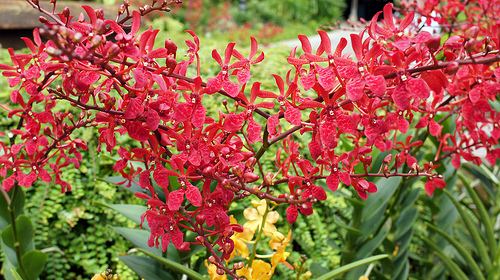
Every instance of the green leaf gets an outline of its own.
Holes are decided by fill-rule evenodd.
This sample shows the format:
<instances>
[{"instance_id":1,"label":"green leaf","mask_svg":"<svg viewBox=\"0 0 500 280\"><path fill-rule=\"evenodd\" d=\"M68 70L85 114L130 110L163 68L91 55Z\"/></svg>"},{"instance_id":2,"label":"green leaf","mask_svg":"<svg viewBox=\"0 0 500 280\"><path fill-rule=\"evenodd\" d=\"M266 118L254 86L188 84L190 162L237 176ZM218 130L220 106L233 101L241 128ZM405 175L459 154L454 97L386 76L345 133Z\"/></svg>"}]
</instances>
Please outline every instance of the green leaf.
<instances>
[{"instance_id":1,"label":"green leaf","mask_svg":"<svg viewBox=\"0 0 500 280\"><path fill-rule=\"evenodd\" d=\"M391 224L390 220L388 220L375 236L370 240L361 246L356 254L356 259L362 259L372 254L380 245L384 240L389 232L391 228Z\"/></svg>"},{"instance_id":2,"label":"green leaf","mask_svg":"<svg viewBox=\"0 0 500 280\"><path fill-rule=\"evenodd\" d=\"M447 240L458 252L463 257L466 262L471 268L472 271L475 276L475 278L480 280L484 280L484 278L478 265L476 262L466 249L460 243L460 242L455 239L451 237L451 235L443 231L437 227L429 223L427 224L429 228L437 233Z\"/></svg>"},{"instance_id":3,"label":"green leaf","mask_svg":"<svg viewBox=\"0 0 500 280\"><path fill-rule=\"evenodd\" d=\"M459 280L467 280L469 279L465 274L453 260L444 254L444 252L433 242L425 238L421 239L432 249L441 260L454 279Z\"/></svg>"},{"instance_id":4,"label":"green leaf","mask_svg":"<svg viewBox=\"0 0 500 280\"><path fill-rule=\"evenodd\" d=\"M16 238L14 238L13 227L10 225L2 231L2 238L4 242L8 247L15 248L15 239L19 243L20 247L21 254L23 254L34 249L33 240L33 228L30 219L24 215L20 215L16 220Z\"/></svg>"},{"instance_id":5,"label":"green leaf","mask_svg":"<svg viewBox=\"0 0 500 280\"><path fill-rule=\"evenodd\" d=\"M495 257L497 250L497 243L495 239L493 226L491 220L490 216L485 207L483 203L475 191L473 190L468 181L462 174L458 174L461 180L466 188L476 207L479 213L480 219L484 226L486 234L489 250L490 248L490 255L492 259Z\"/></svg>"},{"instance_id":6,"label":"green leaf","mask_svg":"<svg viewBox=\"0 0 500 280\"><path fill-rule=\"evenodd\" d=\"M18 263L16 252L14 248L7 245L6 244L4 240L1 240L2 250L3 253L6 258L6 263L10 263L14 266L17 267ZM7 230L6 228L4 231Z\"/></svg>"},{"instance_id":7,"label":"green leaf","mask_svg":"<svg viewBox=\"0 0 500 280\"><path fill-rule=\"evenodd\" d=\"M401 177L393 177L386 179L384 178L376 181L377 189L378 189L376 193L370 195L366 201L363 210L364 221L369 221L373 214L374 214L381 209L386 207L388 202L398 188L401 181Z\"/></svg>"},{"instance_id":8,"label":"green leaf","mask_svg":"<svg viewBox=\"0 0 500 280\"><path fill-rule=\"evenodd\" d=\"M26 275L29 280L36 280L43 270L44 267L47 261L47 255L38 250L34 250L29 252L28 252L22 256L22 261L23 265Z\"/></svg>"},{"instance_id":9,"label":"green leaf","mask_svg":"<svg viewBox=\"0 0 500 280\"><path fill-rule=\"evenodd\" d=\"M466 213L461 204L446 190L443 191L449 198L452 202L457 210L458 210L459 214L464 222L466 227L475 243L475 247L483 263L485 270L488 271L491 269L491 261L489 258L484 241L482 239L479 231L477 226L471 219L468 213Z\"/></svg>"},{"instance_id":10,"label":"green leaf","mask_svg":"<svg viewBox=\"0 0 500 280\"><path fill-rule=\"evenodd\" d=\"M164 265L169 269L173 271L178 273L187 275L190 279L197 280L206 280L206 278L197 272L186 266L165 258L160 257L153 254L145 250L139 248L138 251L139 251L145 254L155 260Z\"/></svg>"},{"instance_id":11,"label":"green leaf","mask_svg":"<svg viewBox=\"0 0 500 280\"><path fill-rule=\"evenodd\" d=\"M405 208L400 215L396 223L395 238L397 240L409 230L411 229L418 215L418 210L414 207L408 207L410 208Z\"/></svg>"},{"instance_id":12,"label":"green leaf","mask_svg":"<svg viewBox=\"0 0 500 280\"><path fill-rule=\"evenodd\" d=\"M396 270L393 272L399 272L397 275L392 277L392 279L408 279L409 271L410 267L409 263L408 258L406 255L405 258L402 258L401 269L402 270L396 271Z\"/></svg>"},{"instance_id":13,"label":"green leaf","mask_svg":"<svg viewBox=\"0 0 500 280\"><path fill-rule=\"evenodd\" d=\"M149 247L148 245L148 241L150 234L150 232L146 230L137 229L133 229L122 227L113 227L114 230L121 235L134 244L134 246L141 248L161 257L162 253L161 249L154 247Z\"/></svg>"},{"instance_id":14,"label":"green leaf","mask_svg":"<svg viewBox=\"0 0 500 280\"><path fill-rule=\"evenodd\" d=\"M166 271L162 269L162 266L158 262L151 259L147 257L139 256L120 256L119 259L135 272L143 279L152 280L175 280L176 278Z\"/></svg>"},{"instance_id":15,"label":"green leaf","mask_svg":"<svg viewBox=\"0 0 500 280\"><path fill-rule=\"evenodd\" d=\"M11 196L13 196L10 207L14 210L15 217L19 216L23 212L24 206L25 196L23 190L18 188L16 188L7 193ZM11 223L11 216L8 206L8 204L3 195L0 195L0 231L2 230ZM11 195L14 191L16 194Z\"/></svg>"},{"instance_id":16,"label":"green leaf","mask_svg":"<svg viewBox=\"0 0 500 280\"><path fill-rule=\"evenodd\" d=\"M321 276L316 279L317 280L328 280L340 275L350 270L360 266L366 265L373 262L386 258L390 257L389 256L388 254L380 254L382 255L378 255L363 259L363 260L356 261L340 267Z\"/></svg>"},{"instance_id":17,"label":"green leaf","mask_svg":"<svg viewBox=\"0 0 500 280\"><path fill-rule=\"evenodd\" d=\"M4 273L2 274L4 275L0 274L0 278L1 276L5 277L5 280L23 280L17 271L15 265L12 264L9 260L10 259L4 259L4 261L3 263L0 271ZM15 257L15 252L14 255Z\"/></svg>"},{"instance_id":18,"label":"green leaf","mask_svg":"<svg viewBox=\"0 0 500 280\"><path fill-rule=\"evenodd\" d=\"M16 269L11 267L10 269L6 270L6 274L4 275L6 279L7 280L24 280L19 274L16 270Z\"/></svg>"},{"instance_id":19,"label":"green leaf","mask_svg":"<svg viewBox=\"0 0 500 280\"><path fill-rule=\"evenodd\" d=\"M141 216L147 209L146 207L141 205L127 204L113 204L109 205L105 205L108 207L115 210L116 211L135 222L136 224L140 225L141 221ZM143 227L144 228L149 229L149 227L146 222L145 224L144 222Z\"/></svg>"}]
</instances>

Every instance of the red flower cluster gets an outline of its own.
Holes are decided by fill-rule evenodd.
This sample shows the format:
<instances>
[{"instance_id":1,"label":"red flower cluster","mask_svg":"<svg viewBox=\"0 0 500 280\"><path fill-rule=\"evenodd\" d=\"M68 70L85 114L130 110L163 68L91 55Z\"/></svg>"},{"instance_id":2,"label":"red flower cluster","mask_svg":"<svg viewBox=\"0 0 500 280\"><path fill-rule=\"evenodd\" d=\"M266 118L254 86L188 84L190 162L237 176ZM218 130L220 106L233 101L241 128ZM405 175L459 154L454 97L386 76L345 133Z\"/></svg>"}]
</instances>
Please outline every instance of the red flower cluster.
<instances>
[{"instance_id":1,"label":"red flower cluster","mask_svg":"<svg viewBox=\"0 0 500 280\"><path fill-rule=\"evenodd\" d=\"M73 17L66 8L59 15L46 11L36 1L26 0L50 17L41 19L44 27L34 32L34 41L25 38L30 54L16 54L11 50L12 65L0 65L12 88L10 116L19 120L19 125L4 135L6 140L0 143L0 175L3 189L7 191L16 186L30 187L37 179L61 185L64 191L72 187L61 179L61 173L69 164L78 167L85 144L71 134L79 128L94 127L100 131L99 146L120 156L113 169L128 180L137 182L145 191L136 195L144 199L149 208L143 217L151 229L150 245L166 248L171 241L180 250L188 249L191 243L184 241L184 231L197 233L196 243L207 247L222 268L222 259L229 257L234 247L231 235L243 229L239 225L231 224L227 212L233 201L250 195L287 205L287 220L292 224L300 214L311 215L316 202L327 199L321 181L332 191L336 191L341 181L346 187L352 186L362 199L378 189L367 177L420 176L428 178L425 188L430 196L436 188L444 188L445 180L434 171L442 160L450 159L459 168L462 159L481 165L482 157L494 165L499 158L500 116L497 108L500 89L498 22L478 20L496 13L483 0L473 4L467 19L469 25L453 30L453 35L441 44L438 37L415 26L413 11L401 19L394 17L391 3L385 6L381 23L379 12L360 34L352 34L350 40L355 58L342 53L349 42L344 38L334 49L326 32L320 31L321 45L315 52L306 36L299 36L303 52L299 57L293 49L287 60L293 66L285 78L275 75L276 92L263 90L259 81L247 86L251 79L251 67L264 59L255 39L251 38L250 56L246 57L237 51L234 43L228 44L222 57L216 49L211 55L221 68L215 77L200 77L200 39L191 31L193 39L186 41L188 52L185 60L179 59L176 44L168 39L161 48L154 48L158 30L139 31L141 17L153 11L164 11L176 1L158 0L133 12L124 3L116 20L105 19L102 11L83 6L87 16ZM208 116L202 100L214 94L223 95L234 104L231 110ZM419 163L413 154L429 136L440 144L432 162ZM279 146L275 155L276 169L266 171L260 161L271 146ZM374 150L387 152L378 172L372 173ZM137 141L137 145L126 147L117 142L117 135L124 134ZM72 111L59 111L57 105L66 101L74 107ZM456 125L453 130L443 130L443 123L450 117ZM289 193L278 193L278 184L288 184ZM310 140L305 149L296 132ZM194 68L198 76L190 78L186 75L189 68Z\"/></svg>"}]
</instances>

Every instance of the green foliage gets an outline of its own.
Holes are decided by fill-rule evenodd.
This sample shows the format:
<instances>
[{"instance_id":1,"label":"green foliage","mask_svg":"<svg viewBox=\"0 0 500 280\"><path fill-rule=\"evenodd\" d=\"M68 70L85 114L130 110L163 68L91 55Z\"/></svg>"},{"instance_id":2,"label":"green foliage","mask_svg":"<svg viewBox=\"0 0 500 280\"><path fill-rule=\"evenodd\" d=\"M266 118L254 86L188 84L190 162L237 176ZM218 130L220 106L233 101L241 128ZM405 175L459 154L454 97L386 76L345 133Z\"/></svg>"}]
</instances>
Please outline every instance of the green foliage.
<instances>
[{"instance_id":1,"label":"green foliage","mask_svg":"<svg viewBox=\"0 0 500 280\"><path fill-rule=\"evenodd\" d=\"M323 23L330 22L341 18L343 11L346 6L345 1L331 0L271 0L267 1L253 0L247 0L247 9L239 9L235 16L236 22L245 22L258 20L264 22L272 22L281 25L286 26L287 23L292 22L309 23L312 21Z\"/></svg>"},{"instance_id":2,"label":"green foliage","mask_svg":"<svg viewBox=\"0 0 500 280\"><path fill-rule=\"evenodd\" d=\"M35 249L33 239L34 237L33 226L29 217L23 214L23 209L25 197L23 191L17 188L12 190L8 193L3 190L0 199L0 245L2 249L3 256L2 273L7 280L13 279L36 280L42 271L47 261L47 255Z\"/></svg>"}]
</instances>

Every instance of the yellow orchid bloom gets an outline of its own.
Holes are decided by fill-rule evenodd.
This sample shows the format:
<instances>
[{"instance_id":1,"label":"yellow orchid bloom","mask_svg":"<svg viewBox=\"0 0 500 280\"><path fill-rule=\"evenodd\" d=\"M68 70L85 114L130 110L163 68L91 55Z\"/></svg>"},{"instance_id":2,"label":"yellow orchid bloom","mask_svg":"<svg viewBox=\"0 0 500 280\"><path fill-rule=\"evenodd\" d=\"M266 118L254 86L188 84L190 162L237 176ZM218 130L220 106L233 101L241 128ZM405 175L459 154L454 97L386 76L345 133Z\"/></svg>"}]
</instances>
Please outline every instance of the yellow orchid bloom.
<instances>
[{"instance_id":1,"label":"yellow orchid bloom","mask_svg":"<svg viewBox=\"0 0 500 280\"><path fill-rule=\"evenodd\" d=\"M246 208L243 213L245 218L248 221L242 227L249 229L253 234L259 229L263 223L264 216L266 215L266 217L263 228L263 234L273 239L283 239L284 237L282 233L278 232L276 226L274 225L278 220L280 216L278 212L274 211L270 211L266 213L268 205L265 199L258 201L252 201L253 208Z\"/></svg>"},{"instance_id":2,"label":"yellow orchid bloom","mask_svg":"<svg viewBox=\"0 0 500 280\"><path fill-rule=\"evenodd\" d=\"M260 260L253 260L251 268L245 267L244 267L237 271L236 272L238 276L243 276L248 280L270 280L273 274L273 272L272 268L270 264L264 261Z\"/></svg>"},{"instance_id":3,"label":"yellow orchid bloom","mask_svg":"<svg viewBox=\"0 0 500 280\"><path fill-rule=\"evenodd\" d=\"M232 241L233 239L234 245L234 249L229 259L230 261L236 255L238 255L246 259L249 255L249 250L247 244L248 243L250 243L253 238L254 233L247 228L243 228L243 232L237 232L231 236ZM232 216L230 216L230 223L233 224L237 224L237 223L236 219Z\"/></svg>"},{"instance_id":4,"label":"yellow orchid bloom","mask_svg":"<svg viewBox=\"0 0 500 280\"><path fill-rule=\"evenodd\" d=\"M280 262L281 263L286 263L286 259L291 254L288 252L286 252L286 248L290 242L291 241L292 233L290 230L287 235L287 237L283 238L279 243L277 242L273 242L272 238L270 242L270 247L274 250L276 250L271 259L272 268L273 272L274 270Z\"/></svg>"},{"instance_id":5,"label":"yellow orchid bloom","mask_svg":"<svg viewBox=\"0 0 500 280\"><path fill-rule=\"evenodd\" d=\"M207 268L210 279L211 280L227 280L227 276L225 274L223 275L219 275L217 272L217 266L211 263L209 264L205 259L205 265Z\"/></svg>"}]
</instances>

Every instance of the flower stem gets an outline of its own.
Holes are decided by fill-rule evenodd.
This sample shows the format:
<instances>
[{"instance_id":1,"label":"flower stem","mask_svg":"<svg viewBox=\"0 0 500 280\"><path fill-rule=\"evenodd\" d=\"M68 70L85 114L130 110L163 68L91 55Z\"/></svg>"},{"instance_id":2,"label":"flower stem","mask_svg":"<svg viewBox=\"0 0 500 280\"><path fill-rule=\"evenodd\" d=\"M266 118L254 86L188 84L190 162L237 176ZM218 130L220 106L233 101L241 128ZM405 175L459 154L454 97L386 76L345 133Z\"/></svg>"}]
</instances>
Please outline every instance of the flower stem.
<instances>
[{"instance_id":1,"label":"flower stem","mask_svg":"<svg viewBox=\"0 0 500 280\"><path fill-rule=\"evenodd\" d=\"M261 225L258 231L257 235L253 248L252 253L248 262L248 267L251 267L254 259L255 259L257 248L258 244L261 239L267 216L269 212L269 207L267 199L266 201L266 209L263 215Z\"/></svg>"}]
</instances>

